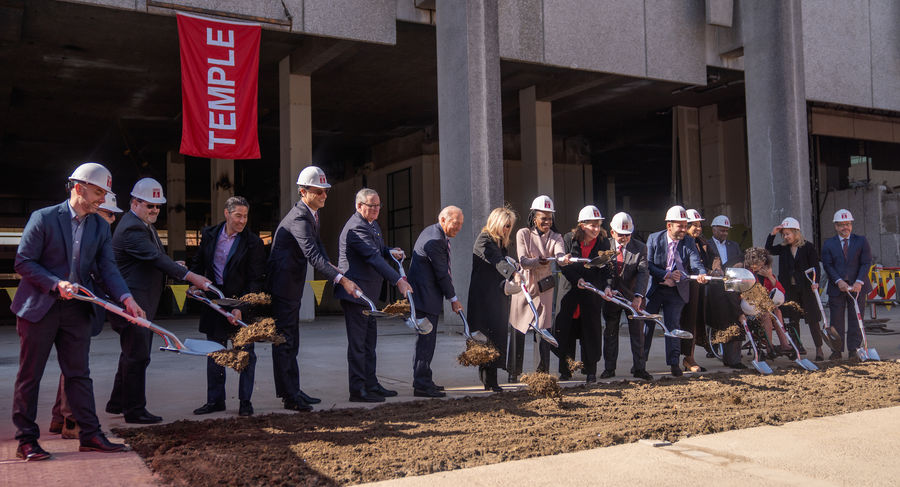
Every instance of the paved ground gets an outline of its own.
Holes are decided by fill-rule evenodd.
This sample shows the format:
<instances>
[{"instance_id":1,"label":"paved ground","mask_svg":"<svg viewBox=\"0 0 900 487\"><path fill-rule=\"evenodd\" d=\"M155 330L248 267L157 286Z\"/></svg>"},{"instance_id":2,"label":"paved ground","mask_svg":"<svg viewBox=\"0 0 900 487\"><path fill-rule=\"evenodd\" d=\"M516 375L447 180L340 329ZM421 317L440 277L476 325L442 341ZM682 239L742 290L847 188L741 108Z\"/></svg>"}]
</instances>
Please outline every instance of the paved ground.
<instances>
[{"instance_id":1,"label":"paved ground","mask_svg":"<svg viewBox=\"0 0 900 487\"><path fill-rule=\"evenodd\" d=\"M666 464L666 479L683 479L695 482L713 479L703 467L728 465L727 483L741 484L759 480L764 484L833 483L894 484L900 469L894 460L900 423L896 408L764 428L692 438L661 449L635 444L454 472L403 481L424 482L451 482L478 485L502 485L516 483L549 483L561 471L584 470L576 484L614 483L659 481L646 466ZM15 460L14 428L11 422L11 403L18 358L18 338L13 327L0 327L0 485L17 485L26 481L38 485L153 485L153 477L135 453L117 454L77 453L77 442L46 433L40 438L43 447L54 454L55 460L30 464ZM342 317L326 317L301 326L301 387L308 393L324 400L318 409L348 407L346 337ZM198 418L191 411L205 402L205 359L156 351L148 372L148 409L170 421ZM378 370L381 383L400 392L400 396L389 401L412 400L411 371L415 337L401 323L380 324ZM475 370L457 365L454 357L465 348L462 336L441 333L433 366L436 382L446 386L450 396L483 395ZM119 351L118 336L108 328L92 342L92 375L100 420L104 430L125 426L122 416L109 415L102 411L110 392ZM253 403L257 413L285 412L273 393L270 345L258 345L259 360ZM38 418L42 428L48 427L59 371L53 354L43 379ZM870 346L875 346L884 359L900 359L900 334L881 336L870 335ZM199 337L194 319L179 319L158 322L182 338ZM663 361L663 339L654 340L648 371L658 376L669 372ZM203 418L237 415L236 374L229 372L227 410ZM627 333L620 337L619 380L631 365ZM890 318L888 326L900 331L900 309L887 312L881 309L879 317ZM534 370L530 340L524 370ZM815 446L822 455L806 455L805 446ZM712 359L699 359L700 363L716 370ZM780 358L775 365L789 366L793 363ZM803 342L812 344L807 331ZM833 443L826 452L818 447ZM880 448L886 442L892 448Z\"/></svg>"}]
</instances>

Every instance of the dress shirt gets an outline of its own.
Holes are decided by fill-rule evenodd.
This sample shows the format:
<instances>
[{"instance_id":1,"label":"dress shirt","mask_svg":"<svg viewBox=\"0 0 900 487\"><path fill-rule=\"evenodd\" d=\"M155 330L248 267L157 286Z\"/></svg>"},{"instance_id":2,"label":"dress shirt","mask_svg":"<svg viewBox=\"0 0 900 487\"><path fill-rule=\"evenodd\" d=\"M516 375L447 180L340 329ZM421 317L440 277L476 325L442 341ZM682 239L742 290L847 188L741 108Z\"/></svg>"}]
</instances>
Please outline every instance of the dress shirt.
<instances>
[{"instance_id":1,"label":"dress shirt","mask_svg":"<svg viewBox=\"0 0 900 487\"><path fill-rule=\"evenodd\" d=\"M239 233L236 232L229 236L226 230L228 225L223 225L216 243L213 261L213 268L215 281L217 285L224 284L224 272L228 256L234 244L239 237Z\"/></svg>"},{"instance_id":2,"label":"dress shirt","mask_svg":"<svg viewBox=\"0 0 900 487\"><path fill-rule=\"evenodd\" d=\"M721 242L715 238L712 239L716 246L720 259L722 266L728 261L727 248L724 241Z\"/></svg>"}]
</instances>

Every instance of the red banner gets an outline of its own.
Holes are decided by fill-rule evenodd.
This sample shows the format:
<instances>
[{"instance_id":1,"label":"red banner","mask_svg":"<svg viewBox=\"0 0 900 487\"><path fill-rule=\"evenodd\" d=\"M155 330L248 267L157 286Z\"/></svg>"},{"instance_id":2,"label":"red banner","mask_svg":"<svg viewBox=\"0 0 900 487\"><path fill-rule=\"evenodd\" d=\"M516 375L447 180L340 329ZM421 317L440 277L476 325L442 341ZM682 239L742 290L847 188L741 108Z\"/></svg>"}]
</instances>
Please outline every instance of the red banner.
<instances>
[{"instance_id":1,"label":"red banner","mask_svg":"<svg viewBox=\"0 0 900 487\"><path fill-rule=\"evenodd\" d=\"M180 153L192 156L227 159L254 159L260 157L257 123L257 103L259 50L261 29L259 25L216 20L180 14L177 18L180 46L182 79L183 129Z\"/></svg>"}]
</instances>

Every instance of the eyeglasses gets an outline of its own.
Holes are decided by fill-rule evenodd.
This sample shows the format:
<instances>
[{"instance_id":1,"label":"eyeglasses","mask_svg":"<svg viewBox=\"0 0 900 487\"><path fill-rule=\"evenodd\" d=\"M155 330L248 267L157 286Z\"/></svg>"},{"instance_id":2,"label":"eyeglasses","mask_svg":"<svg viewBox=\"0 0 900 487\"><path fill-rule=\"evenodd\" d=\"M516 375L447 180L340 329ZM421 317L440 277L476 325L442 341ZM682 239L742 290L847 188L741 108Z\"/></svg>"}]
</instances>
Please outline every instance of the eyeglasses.
<instances>
[{"instance_id":1,"label":"eyeglasses","mask_svg":"<svg viewBox=\"0 0 900 487\"><path fill-rule=\"evenodd\" d=\"M381 206L380 204L376 204L360 203L363 205L370 208L380 208Z\"/></svg>"},{"instance_id":2,"label":"eyeglasses","mask_svg":"<svg viewBox=\"0 0 900 487\"><path fill-rule=\"evenodd\" d=\"M329 188L328 188L306 187L306 191L307 191L315 195L320 195L324 193L326 194L329 192Z\"/></svg>"},{"instance_id":3,"label":"eyeglasses","mask_svg":"<svg viewBox=\"0 0 900 487\"><path fill-rule=\"evenodd\" d=\"M146 205L147 209L160 209L162 205L160 204L154 204L146 203L145 201L145 207Z\"/></svg>"}]
</instances>

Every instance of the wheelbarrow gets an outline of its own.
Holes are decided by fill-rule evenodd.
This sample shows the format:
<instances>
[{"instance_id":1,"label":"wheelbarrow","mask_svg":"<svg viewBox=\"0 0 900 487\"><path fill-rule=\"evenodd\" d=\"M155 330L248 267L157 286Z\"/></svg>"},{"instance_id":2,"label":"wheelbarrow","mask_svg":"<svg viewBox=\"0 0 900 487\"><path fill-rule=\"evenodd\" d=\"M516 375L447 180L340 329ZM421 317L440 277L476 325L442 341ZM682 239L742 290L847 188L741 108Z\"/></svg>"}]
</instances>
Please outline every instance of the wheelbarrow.
<instances>
[{"instance_id":1,"label":"wheelbarrow","mask_svg":"<svg viewBox=\"0 0 900 487\"><path fill-rule=\"evenodd\" d=\"M526 287L525 279L521 272L521 266L511 257L507 256L506 258L507 262L516 267L515 274L519 275L522 292L532 312L534 319L530 324L530 327L535 331L536 335L554 347L558 347L558 342L548 330L539 328L539 315L537 311L532 298Z\"/></svg>"},{"instance_id":2,"label":"wheelbarrow","mask_svg":"<svg viewBox=\"0 0 900 487\"><path fill-rule=\"evenodd\" d=\"M775 321L782 332L787 338L794 351L795 356L794 361L803 368L810 371L816 371L820 369L811 361L805 358L801 358L798 347L796 345L793 339L787 331L783 323L773 311L769 311L769 313Z\"/></svg>"},{"instance_id":3,"label":"wheelbarrow","mask_svg":"<svg viewBox=\"0 0 900 487\"><path fill-rule=\"evenodd\" d=\"M72 298L92 303L124 318L134 324L148 329L162 338L165 345L159 349L165 351L170 351L182 354L191 355L205 356L225 348L220 344L212 341L192 339L187 339L182 342L175 334L143 318L131 316L120 307L101 299L85 288L77 284L72 284Z\"/></svg>"},{"instance_id":4,"label":"wheelbarrow","mask_svg":"<svg viewBox=\"0 0 900 487\"><path fill-rule=\"evenodd\" d=\"M846 291L848 295L852 298L860 331L862 338L862 342L856 351L858 358L862 361L871 360L880 361L880 357L875 349L876 348L869 348L867 344L867 338L863 322L863 318L858 305L858 300L859 292L853 293L849 291Z\"/></svg>"},{"instance_id":5,"label":"wheelbarrow","mask_svg":"<svg viewBox=\"0 0 900 487\"><path fill-rule=\"evenodd\" d=\"M753 351L754 357L751 361L752 366L759 372L766 375L771 374L773 372L770 366L764 361L760 361L758 349L746 319L744 317L741 321L746 334L749 339Z\"/></svg>"},{"instance_id":6,"label":"wheelbarrow","mask_svg":"<svg viewBox=\"0 0 900 487\"><path fill-rule=\"evenodd\" d=\"M410 305L410 316L405 318L405 322L407 326L418 333L423 335L431 333L433 329L433 325L427 317L418 319L416 317L416 313L414 301L412 296L413 292L407 292L406 297ZM397 265L400 276L405 279L407 277L402 263L405 258L405 254L399 261L391 252L391 257Z\"/></svg>"},{"instance_id":7,"label":"wheelbarrow","mask_svg":"<svg viewBox=\"0 0 900 487\"><path fill-rule=\"evenodd\" d=\"M664 330L664 336L682 339L692 339L694 335L689 332L681 329L670 330L664 323L660 314L651 314L643 310L634 309L631 304L622 294L616 290L611 298L591 284L581 279L577 283L579 288L588 290L597 294L607 301L615 304L625 309L631 313L628 318L637 320L652 321L660 325ZM646 334L648 324L646 322L644 331Z\"/></svg>"},{"instance_id":8,"label":"wheelbarrow","mask_svg":"<svg viewBox=\"0 0 900 487\"><path fill-rule=\"evenodd\" d=\"M820 323L822 339L833 351L840 351L843 347L843 340L841 336L833 326L829 326L821 299L817 289L812 289L816 299L822 318ZM817 273L815 267L811 267L805 271L806 278L809 280L811 286L817 282Z\"/></svg>"}]
</instances>

